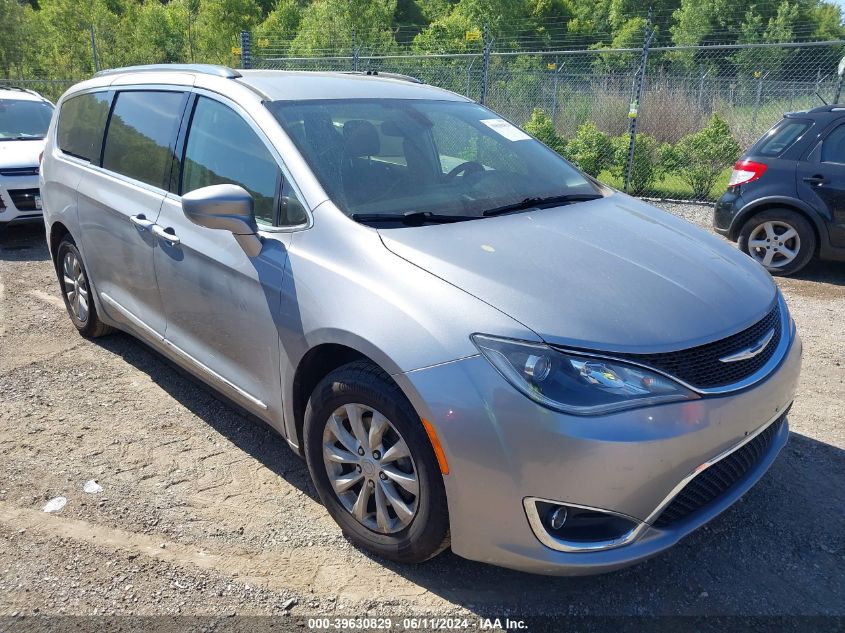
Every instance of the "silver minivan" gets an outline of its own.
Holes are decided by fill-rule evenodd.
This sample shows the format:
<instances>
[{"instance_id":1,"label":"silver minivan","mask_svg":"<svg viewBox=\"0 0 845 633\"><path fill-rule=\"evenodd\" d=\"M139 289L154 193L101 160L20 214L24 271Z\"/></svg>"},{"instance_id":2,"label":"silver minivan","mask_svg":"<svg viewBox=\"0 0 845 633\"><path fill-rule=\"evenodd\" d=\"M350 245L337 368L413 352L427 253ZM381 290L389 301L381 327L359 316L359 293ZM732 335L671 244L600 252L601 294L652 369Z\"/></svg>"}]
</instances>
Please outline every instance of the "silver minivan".
<instances>
[{"instance_id":1,"label":"silver minivan","mask_svg":"<svg viewBox=\"0 0 845 633\"><path fill-rule=\"evenodd\" d=\"M724 242L669 214L600 184L499 115L463 97L398 75L265 71L193 65L139 67L107 71L73 87L60 99L48 133L40 179L47 235L70 318L83 336L96 337L118 328L136 336L271 426L305 459L322 502L352 542L384 558L411 563L426 560L448 547L467 558L541 574L587 574L619 568L663 551L731 505L764 474L788 439L787 420L800 370L801 343L782 297L766 270Z\"/></svg>"}]
</instances>

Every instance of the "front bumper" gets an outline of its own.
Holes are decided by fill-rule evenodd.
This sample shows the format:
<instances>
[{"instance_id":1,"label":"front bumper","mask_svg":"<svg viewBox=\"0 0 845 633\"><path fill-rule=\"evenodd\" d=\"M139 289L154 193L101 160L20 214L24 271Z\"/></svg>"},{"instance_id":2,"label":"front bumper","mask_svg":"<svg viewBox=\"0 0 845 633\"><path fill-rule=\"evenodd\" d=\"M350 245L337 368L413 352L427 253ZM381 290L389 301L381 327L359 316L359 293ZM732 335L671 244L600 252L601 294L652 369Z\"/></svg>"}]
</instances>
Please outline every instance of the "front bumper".
<instances>
[{"instance_id":1,"label":"front bumper","mask_svg":"<svg viewBox=\"0 0 845 633\"><path fill-rule=\"evenodd\" d=\"M801 364L801 343L796 334L780 365L768 378L743 392L593 417L571 416L545 409L517 392L480 355L395 376L421 416L434 425L449 462L450 473L444 477L447 492L453 552L467 558L534 573L570 575L602 573L623 567L660 553L729 507L765 473L789 437L787 423L782 424L763 457L722 495L686 517L663 528L653 524L659 512L695 470L727 452L784 414L793 400ZM614 547L592 551L560 551L541 543L529 523L524 504L527 497L598 509L627 517L639 526L636 537Z\"/></svg>"},{"instance_id":2,"label":"front bumper","mask_svg":"<svg viewBox=\"0 0 845 633\"><path fill-rule=\"evenodd\" d=\"M39 178L36 174L21 176L6 176L0 175L0 224L6 224L42 220L43 212L40 206Z\"/></svg>"}]
</instances>

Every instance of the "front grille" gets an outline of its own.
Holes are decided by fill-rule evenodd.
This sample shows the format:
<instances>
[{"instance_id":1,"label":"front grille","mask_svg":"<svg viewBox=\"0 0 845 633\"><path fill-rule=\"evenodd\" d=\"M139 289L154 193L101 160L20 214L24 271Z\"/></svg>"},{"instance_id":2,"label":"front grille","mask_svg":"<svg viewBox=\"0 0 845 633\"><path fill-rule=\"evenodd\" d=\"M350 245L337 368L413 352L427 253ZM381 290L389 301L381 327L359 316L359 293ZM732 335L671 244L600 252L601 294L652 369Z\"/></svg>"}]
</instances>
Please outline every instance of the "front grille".
<instances>
[{"instance_id":1,"label":"front grille","mask_svg":"<svg viewBox=\"0 0 845 633\"><path fill-rule=\"evenodd\" d=\"M762 368L771 358L778 346L782 334L779 304L777 302L770 312L760 321L743 331L715 342L679 351L659 354L614 354L614 356L631 360L662 371L696 388L713 388L734 384L750 376ZM770 343L758 354L750 359L727 363L718 359L748 348L759 342L773 327L775 331Z\"/></svg>"},{"instance_id":2,"label":"front grille","mask_svg":"<svg viewBox=\"0 0 845 633\"><path fill-rule=\"evenodd\" d=\"M40 195L39 189L35 188L36 189L25 189L9 190L8 193L13 203L18 210L23 211L33 211L40 210L36 204L36 197Z\"/></svg>"},{"instance_id":3,"label":"front grille","mask_svg":"<svg viewBox=\"0 0 845 633\"><path fill-rule=\"evenodd\" d=\"M775 437L785 421L786 412L781 417L745 445L711 466L691 480L662 512L654 523L656 527L664 528L706 506L728 491L754 467L768 452Z\"/></svg>"},{"instance_id":4,"label":"front grille","mask_svg":"<svg viewBox=\"0 0 845 633\"><path fill-rule=\"evenodd\" d=\"M39 173L39 169L36 165L35 167L4 168L0 168L0 176L7 176L11 177L18 176L37 176Z\"/></svg>"}]
</instances>

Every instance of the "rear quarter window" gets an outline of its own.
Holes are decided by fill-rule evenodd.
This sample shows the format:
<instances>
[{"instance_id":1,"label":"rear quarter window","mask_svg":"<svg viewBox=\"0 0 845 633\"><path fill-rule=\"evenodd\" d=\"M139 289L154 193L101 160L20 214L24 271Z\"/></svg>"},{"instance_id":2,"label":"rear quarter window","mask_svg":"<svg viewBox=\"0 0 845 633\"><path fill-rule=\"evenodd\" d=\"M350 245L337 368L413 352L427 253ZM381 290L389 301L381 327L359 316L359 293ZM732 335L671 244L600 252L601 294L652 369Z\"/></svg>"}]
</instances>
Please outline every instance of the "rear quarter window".
<instances>
[{"instance_id":1,"label":"rear quarter window","mask_svg":"<svg viewBox=\"0 0 845 633\"><path fill-rule=\"evenodd\" d=\"M775 157L779 156L797 141L812 124L809 120L784 119L772 128L755 146L750 153L762 156Z\"/></svg>"},{"instance_id":2,"label":"rear quarter window","mask_svg":"<svg viewBox=\"0 0 845 633\"><path fill-rule=\"evenodd\" d=\"M104 131L111 103L111 98L108 92L95 92L72 97L63 102L59 115L57 131L58 146L63 152L84 159L98 164Z\"/></svg>"}]
</instances>

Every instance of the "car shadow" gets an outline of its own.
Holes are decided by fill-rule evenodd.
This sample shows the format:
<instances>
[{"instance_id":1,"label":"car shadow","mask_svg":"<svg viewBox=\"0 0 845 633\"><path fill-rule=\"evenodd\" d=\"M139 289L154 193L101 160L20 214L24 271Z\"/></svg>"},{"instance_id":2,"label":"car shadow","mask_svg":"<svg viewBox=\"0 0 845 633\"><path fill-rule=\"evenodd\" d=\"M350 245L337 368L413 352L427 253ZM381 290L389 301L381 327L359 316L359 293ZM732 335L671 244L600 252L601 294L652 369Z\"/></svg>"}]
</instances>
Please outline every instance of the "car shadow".
<instances>
[{"instance_id":1,"label":"car shadow","mask_svg":"<svg viewBox=\"0 0 845 633\"><path fill-rule=\"evenodd\" d=\"M807 265L804 269L786 279L795 279L842 286L845 286L845 262L835 261L826 261L814 260Z\"/></svg>"},{"instance_id":2,"label":"car shadow","mask_svg":"<svg viewBox=\"0 0 845 633\"><path fill-rule=\"evenodd\" d=\"M768 474L739 503L665 553L633 567L600 576L578 577L548 577L531 575L463 559L449 551L422 565L402 565L372 557L376 562L443 599L466 608L483 617L556 613L575 616L804 614L839 614L845 598L845 451L795 432ZM173 398L238 447L313 499L319 501L305 465L273 429L171 363L149 347L124 333L97 339L99 345L145 373Z\"/></svg>"},{"instance_id":3,"label":"car shadow","mask_svg":"<svg viewBox=\"0 0 845 633\"><path fill-rule=\"evenodd\" d=\"M0 261L44 261L49 259L49 252L46 241L44 225L40 222L31 223L0 227Z\"/></svg>"}]
</instances>

